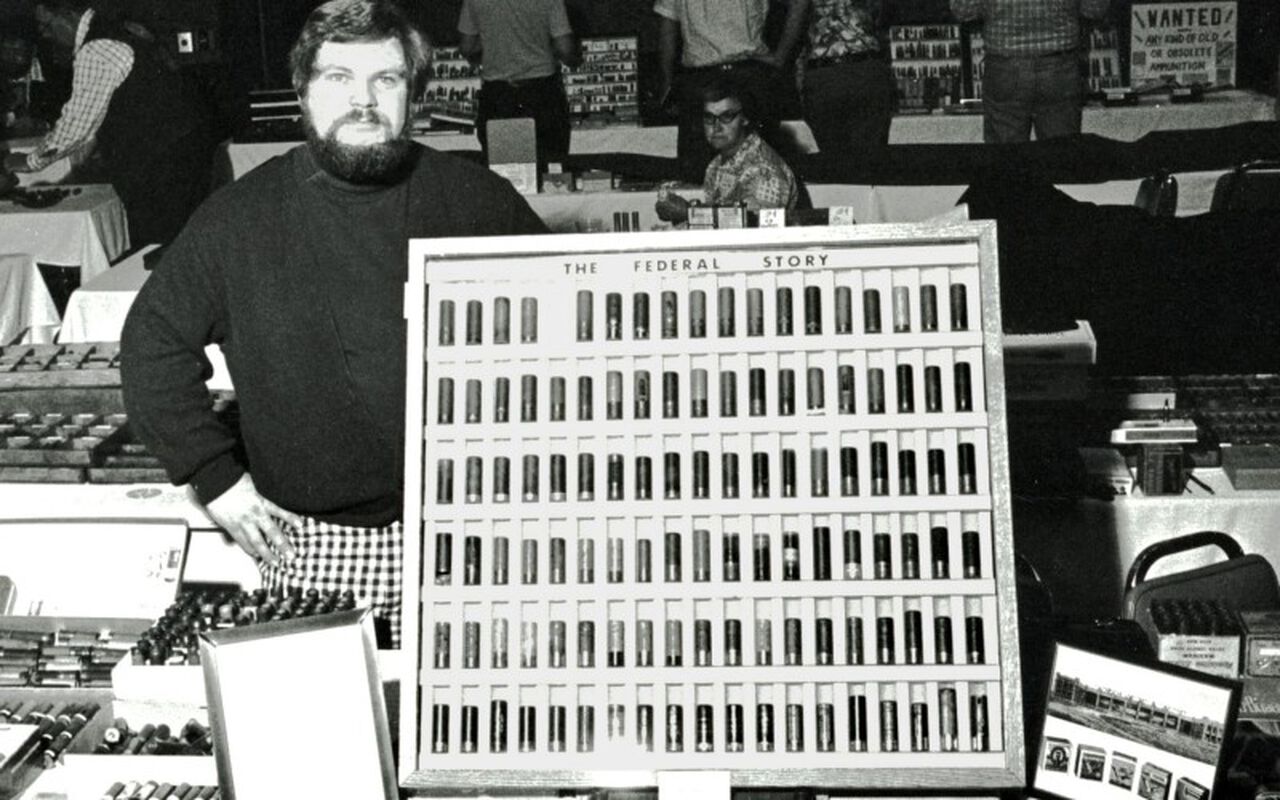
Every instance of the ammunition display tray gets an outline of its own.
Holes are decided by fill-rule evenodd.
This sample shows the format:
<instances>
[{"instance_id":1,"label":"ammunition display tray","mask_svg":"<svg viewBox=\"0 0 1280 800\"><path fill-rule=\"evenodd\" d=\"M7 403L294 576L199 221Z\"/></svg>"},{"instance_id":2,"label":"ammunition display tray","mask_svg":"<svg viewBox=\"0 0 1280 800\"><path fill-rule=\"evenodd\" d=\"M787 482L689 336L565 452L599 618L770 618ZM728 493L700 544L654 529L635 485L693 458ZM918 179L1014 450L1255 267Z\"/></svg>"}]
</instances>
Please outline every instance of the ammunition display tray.
<instances>
[{"instance_id":1,"label":"ammunition display tray","mask_svg":"<svg viewBox=\"0 0 1280 800\"><path fill-rule=\"evenodd\" d=\"M0 348L0 389L70 386L86 386L119 385L119 343L74 343L70 344L51 344L13 345Z\"/></svg>"}]
</instances>

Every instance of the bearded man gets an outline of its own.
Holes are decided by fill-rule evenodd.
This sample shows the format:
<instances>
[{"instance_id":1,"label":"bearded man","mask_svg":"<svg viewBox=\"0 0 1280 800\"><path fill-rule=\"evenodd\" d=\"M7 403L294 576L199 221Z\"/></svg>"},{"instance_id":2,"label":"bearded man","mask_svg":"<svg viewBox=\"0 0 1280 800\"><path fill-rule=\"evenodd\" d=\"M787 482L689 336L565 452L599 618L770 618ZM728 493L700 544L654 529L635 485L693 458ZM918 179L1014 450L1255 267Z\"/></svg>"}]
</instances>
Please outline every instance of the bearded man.
<instances>
[{"instance_id":1,"label":"bearded man","mask_svg":"<svg viewBox=\"0 0 1280 800\"><path fill-rule=\"evenodd\" d=\"M384 622L393 647L399 638L406 335L402 301L410 238L540 233L546 228L510 184L477 165L424 147L408 138L409 106L429 61L425 40L397 7L383 0L330 0L311 13L290 56L294 84L302 101L309 141L216 192L195 214L152 273L131 309L122 336L122 379L130 424L178 485L188 484L210 515L259 565L267 588L350 590ZM212 413L205 382L212 372L203 347L221 345L240 405L238 436Z\"/></svg>"}]
</instances>

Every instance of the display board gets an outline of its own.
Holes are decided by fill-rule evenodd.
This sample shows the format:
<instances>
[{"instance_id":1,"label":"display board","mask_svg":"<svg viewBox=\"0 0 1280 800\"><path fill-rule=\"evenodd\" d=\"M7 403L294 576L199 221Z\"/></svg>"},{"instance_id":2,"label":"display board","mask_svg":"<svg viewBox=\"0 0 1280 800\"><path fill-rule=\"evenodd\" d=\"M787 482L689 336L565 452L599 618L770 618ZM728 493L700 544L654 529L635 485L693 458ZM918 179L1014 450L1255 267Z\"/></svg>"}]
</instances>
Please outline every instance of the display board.
<instances>
[{"instance_id":1,"label":"display board","mask_svg":"<svg viewBox=\"0 0 1280 800\"><path fill-rule=\"evenodd\" d=\"M1023 750L994 223L945 226L874 226L413 241L409 252L406 496L406 549L404 644L418 690L402 692L400 779L410 788L531 786L654 786L665 770L726 770L733 785L852 788L1011 787L1023 784Z\"/></svg>"},{"instance_id":2,"label":"display board","mask_svg":"<svg viewBox=\"0 0 1280 800\"><path fill-rule=\"evenodd\" d=\"M637 36L614 36L584 39L581 43L583 58L582 64L576 68L562 67L563 77L570 115L577 121L598 124L626 124L639 125L639 64L638 41Z\"/></svg>"},{"instance_id":3,"label":"display board","mask_svg":"<svg viewBox=\"0 0 1280 800\"><path fill-rule=\"evenodd\" d=\"M1235 0L1218 0L1209 2L1179 2L1134 4L1131 10L1130 84L1136 89L1155 83L1172 83L1182 86L1210 86L1223 87L1235 85L1237 26L1236 4Z\"/></svg>"}]
</instances>

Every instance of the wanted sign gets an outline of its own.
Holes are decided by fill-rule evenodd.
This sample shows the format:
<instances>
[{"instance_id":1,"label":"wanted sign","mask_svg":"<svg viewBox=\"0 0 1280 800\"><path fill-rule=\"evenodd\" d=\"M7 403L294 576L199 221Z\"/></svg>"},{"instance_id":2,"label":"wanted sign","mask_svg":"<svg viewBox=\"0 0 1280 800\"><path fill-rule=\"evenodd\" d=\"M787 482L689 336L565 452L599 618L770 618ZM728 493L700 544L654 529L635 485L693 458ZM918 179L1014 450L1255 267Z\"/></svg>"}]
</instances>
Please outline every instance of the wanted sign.
<instances>
[{"instance_id":1,"label":"wanted sign","mask_svg":"<svg viewBox=\"0 0 1280 800\"><path fill-rule=\"evenodd\" d=\"M1131 72L1129 81L1135 89L1155 83L1175 83L1182 86L1199 85L1228 86L1235 84L1237 14L1235 1L1183 2L1136 4L1132 6Z\"/></svg>"}]
</instances>

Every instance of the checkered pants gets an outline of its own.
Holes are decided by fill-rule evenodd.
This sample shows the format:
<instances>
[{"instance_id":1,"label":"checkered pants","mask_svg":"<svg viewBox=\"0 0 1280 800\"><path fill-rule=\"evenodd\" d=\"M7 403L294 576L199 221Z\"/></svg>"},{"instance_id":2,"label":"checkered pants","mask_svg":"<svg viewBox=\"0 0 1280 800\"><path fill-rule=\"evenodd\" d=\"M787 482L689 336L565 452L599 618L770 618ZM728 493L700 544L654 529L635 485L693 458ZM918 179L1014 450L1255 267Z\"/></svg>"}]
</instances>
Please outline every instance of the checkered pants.
<instances>
[{"instance_id":1,"label":"checkered pants","mask_svg":"<svg viewBox=\"0 0 1280 800\"><path fill-rule=\"evenodd\" d=\"M304 516L301 529L276 520L296 551L295 557L277 567L259 561L264 587L270 590L287 591L294 588L353 592L358 605L372 609L375 619L384 621L390 628L389 646L397 650L400 644L403 549L403 526L401 522L378 528L345 526L327 523Z\"/></svg>"}]
</instances>

